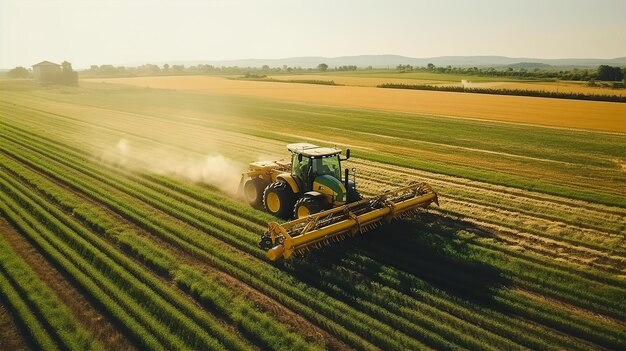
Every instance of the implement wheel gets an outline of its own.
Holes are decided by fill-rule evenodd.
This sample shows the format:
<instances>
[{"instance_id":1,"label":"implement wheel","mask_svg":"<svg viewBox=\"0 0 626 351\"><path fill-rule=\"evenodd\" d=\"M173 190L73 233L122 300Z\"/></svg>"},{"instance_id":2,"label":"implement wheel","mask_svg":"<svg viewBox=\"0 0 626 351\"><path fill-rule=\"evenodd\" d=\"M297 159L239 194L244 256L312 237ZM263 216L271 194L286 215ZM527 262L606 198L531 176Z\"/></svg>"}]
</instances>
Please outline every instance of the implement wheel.
<instances>
[{"instance_id":1,"label":"implement wheel","mask_svg":"<svg viewBox=\"0 0 626 351\"><path fill-rule=\"evenodd\" d=\"M267 212L271 213L271 214L284 219L290 218L292 214L292 210L295 203L295 195L288 184L281 181L272 183L266 187L263 196L263 204Z\"/></svg>"},{"instance_id":2,"label":"implement wheel","mask_svg":"<svg viewBox=\"0 0 626 351\"><path fill-rule=\"evenodd\" d=\"M254 207L260 207L262 203L263 199L263 193L265 185L261 178L254 178L245 182L243 189L244 196L250 205Z\"/></svg>"},{"instance_id":3,"label":"implement wheel","mask_svg":"<svg viewBox=\"0 0 626 351\"><path fill-rule=\"evenodd\" d=\"M322 197L304 196L297 201L294 210L294 216L296 219L306 217L306 216L320 212L327 207Z\"/></svg>"}]
</instances>

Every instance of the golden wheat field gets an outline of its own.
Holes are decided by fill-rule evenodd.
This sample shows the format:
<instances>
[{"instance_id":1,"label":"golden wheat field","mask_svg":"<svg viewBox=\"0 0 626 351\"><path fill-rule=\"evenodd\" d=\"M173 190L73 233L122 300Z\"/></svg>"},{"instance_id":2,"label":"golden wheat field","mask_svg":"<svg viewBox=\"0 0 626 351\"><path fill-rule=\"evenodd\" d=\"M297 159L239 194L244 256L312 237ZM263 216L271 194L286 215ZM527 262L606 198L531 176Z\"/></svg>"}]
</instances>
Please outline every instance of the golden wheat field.
<instances>
[{"instance_id":1,"label":"golden wheat field","mask_svg":"<svg viewBox=\"0 0 626 351\"><path fill-rule=\"evenodd\" d=\"M512 89L516 89L568 93L576 93L606 95L617 95L622 96L626 95L626 89L613 89L605 87L595 86L596 87L588 86L587 82L563 81L554 82L538 81L521 81L515 82L511 81L475 82L469 77L464 82L460 81L453 82L448 79L444 80L430 79L404 78L395 78L375 76L371 77L365 76L336 75L332 74L300 74L296 75L273 75L268 77L275 79L284 81L295 80L310 80L333 81L339 85L370 87L375 87L384 83L415 85L419 85L423 84L430 85L463 86L471 88ZM396 74L398 77L402 74Z\"/></svg>"},{"instance_id":2,"label":"golden wheat field","mask_svg":"<svg viewBox=\"0 0 626 351\"><path fill-rule=\"evenodd\" d=\"M194 76L164 76L158 77L114 78L91 80L97 82L107 82L162 89L209 91L242 96L246 96L338 106L386 110L391 111L454 117L472 118L558 127L606 131L611 132L626 132L626 104L512 96L489 96L476 94L424 91L411 91L349 86L328 86L308 84L285 84L266 82L231 80L220 77Z\"/></svg>"}]
</instances>

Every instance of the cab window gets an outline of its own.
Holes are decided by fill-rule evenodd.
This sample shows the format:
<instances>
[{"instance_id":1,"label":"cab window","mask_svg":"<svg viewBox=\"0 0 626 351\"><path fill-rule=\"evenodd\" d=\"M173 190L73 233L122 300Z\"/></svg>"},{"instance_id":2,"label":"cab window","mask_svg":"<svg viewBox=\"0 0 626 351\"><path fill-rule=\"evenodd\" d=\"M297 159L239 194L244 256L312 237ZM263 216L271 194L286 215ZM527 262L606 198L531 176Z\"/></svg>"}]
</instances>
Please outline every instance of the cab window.
<instances>
[{"instance_id":1,"label":"cab window","mask_svg":"<svg viewBox=\"0 0 626 351\"><path fill-rule=\"evenodd\" d=\"M331 175L337 179L341 179L340 161L338 156L333 156L329 157L325 157L313 160L313 172L317 175Z\"/></svg>"},{"instance_id":2,"label":"cab window","mask_svg":"<svg viewBox=\"0 0 626 351\"><path fill-rule=\"evenodd\" d=\"M294 154L292 157L292 176L298 178L307 185L308 181L308 176L310 164L310 158L306 157L302 157L302 161L298 161L298 155Z\"/></svg>"}]
</instances>

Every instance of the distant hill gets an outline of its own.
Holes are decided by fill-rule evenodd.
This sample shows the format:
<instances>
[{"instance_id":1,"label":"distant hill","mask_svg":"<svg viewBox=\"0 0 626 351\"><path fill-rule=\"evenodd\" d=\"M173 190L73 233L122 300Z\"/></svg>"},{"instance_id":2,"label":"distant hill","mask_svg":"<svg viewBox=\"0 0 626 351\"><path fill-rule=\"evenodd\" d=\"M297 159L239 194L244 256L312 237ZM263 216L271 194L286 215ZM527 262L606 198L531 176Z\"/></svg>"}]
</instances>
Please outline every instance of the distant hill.
<instances>
[{"instance_id":1,"label":"distant hill","mask_svg":"<svg viewBox=\"0 0 626 351\"><path fill-rule=\"evenodd\" d=\"M522 62L514 64L506 65L507 68L520 69L525 69L529 70L538 68L541 69L547 69L554 68L554 66L547 64L543 63L523 62Z\"/></svg>"},{"instance_id":2,"label":"distant hill","mask_svg":"<svg viewBox=\"0 0 626 351\"><path fill-rule=\"evenodd\" d=\"M415 58L397 55L359 55L357 56L327 57L316 56L308 57L297 57L277 59L248 59L226 60L184 61L154 62L158 63L181 64L187 65L208 64L219 66L259 67L266 65L273 67L281 67L285 65L292 67L314 68L321 63L325 63L332 67L348 65L355 65L361 68L371 66L375 68L395 68L398 64L418 66L425 66L429 63L439 66L445 66L449 65L459 67L483 67L488 66L492 67L518 65L525 68L530 67L549 68L549 66L557 68L572 68L577 67L581 68L596 67L603 64L614 66L626 66L626 56L612 59L578 58L551 59L529 58L519 58L500 56L445 56L425 58ZM531 66L531 64L540 64L540 66Z\"/></svg>"}]
</instances>

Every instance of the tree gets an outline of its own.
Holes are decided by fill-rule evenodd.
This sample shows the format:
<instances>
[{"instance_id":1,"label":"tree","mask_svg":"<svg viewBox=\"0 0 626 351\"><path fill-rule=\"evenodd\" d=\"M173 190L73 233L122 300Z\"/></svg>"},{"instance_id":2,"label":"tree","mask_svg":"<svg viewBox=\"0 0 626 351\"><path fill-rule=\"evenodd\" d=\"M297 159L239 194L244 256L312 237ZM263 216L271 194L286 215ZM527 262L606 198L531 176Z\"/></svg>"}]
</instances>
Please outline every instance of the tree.
<instances>
[{"instance_id":1,"label":"tree","mask_svg":"<svg viewBox=\"0 0 626 351\"><path fill-rule=\"evenodd\" d=\"M167 72L166 73L169 71L170 65L166 63L163 66L163 72Z\"/></svg>"},{"instance_id":2,"label":"tree","mask_svg":"<svg viewBox=\"0 0 626 351\"><path fill-rule=\"evenodd\" d=\"M26 68L19 66L20 67L16 67L8 72L7 71L7 76L13 78L26 78L29 76L29 72Z\"/></svg>"},{"instance_id":3,"label":"tree","mask_svg":"<svg viewBox=\"0 0 626 351\"><path fill-rule=\"evenodd\" d=\"M264 70L268 70L271 68L267 65L263 65L262 68Z\"/></svg>"},{"instance_id":4,"label":"tree","mask_svg":"<svg viewBox=\"0 0 626 351\"><path fill-rule=\"evenodd\" d=\"M624 73L620 67L613 67L606 65L600 65L597 70L598 74L598 80L607 81L620 81L624 79Z\"/></svg>"},{"instance_id":5,"label":"tree","mask_svg":"<svg viewBox=\"0 0 626 351\"><path fill-rule=\"evenodd\" d=\"M431 63L428 63L427 65L427 69L429 70L433 70L435 69L435 65Z\"/></svg>"},{"instance_id":6,"label":"tree","mask_svg":"<svg viewBox=\"0 0 626 351\"><path fill-rule=\"evenodd\" d=\"M117 72L116 68L112 65L101 65L98 71L100 75L113 75Z\"/></svg>"},{"instance_id":7,"label":"tree","mask_svg":"<svg viewBox=\"0 0 626 351\"><path fill-rule=\"evenodd\" d=\"M328 65L325 63L320 63L317 67L317 69L323 72L324 72L328 69Z\"/></svg>"},{"instance_id":8,"label":"tree","mask_svg":"<svg viewBox=\"0 0 626 351\"><path fill-rule=\"evenodd\" d=\"M67 61L63 61L61 65L62 67L62 71L60 81L59 83L65 85L74 86L78 85L78 76L77 72L73 71L71 63Z\"/></svg>"}]
</instances>

